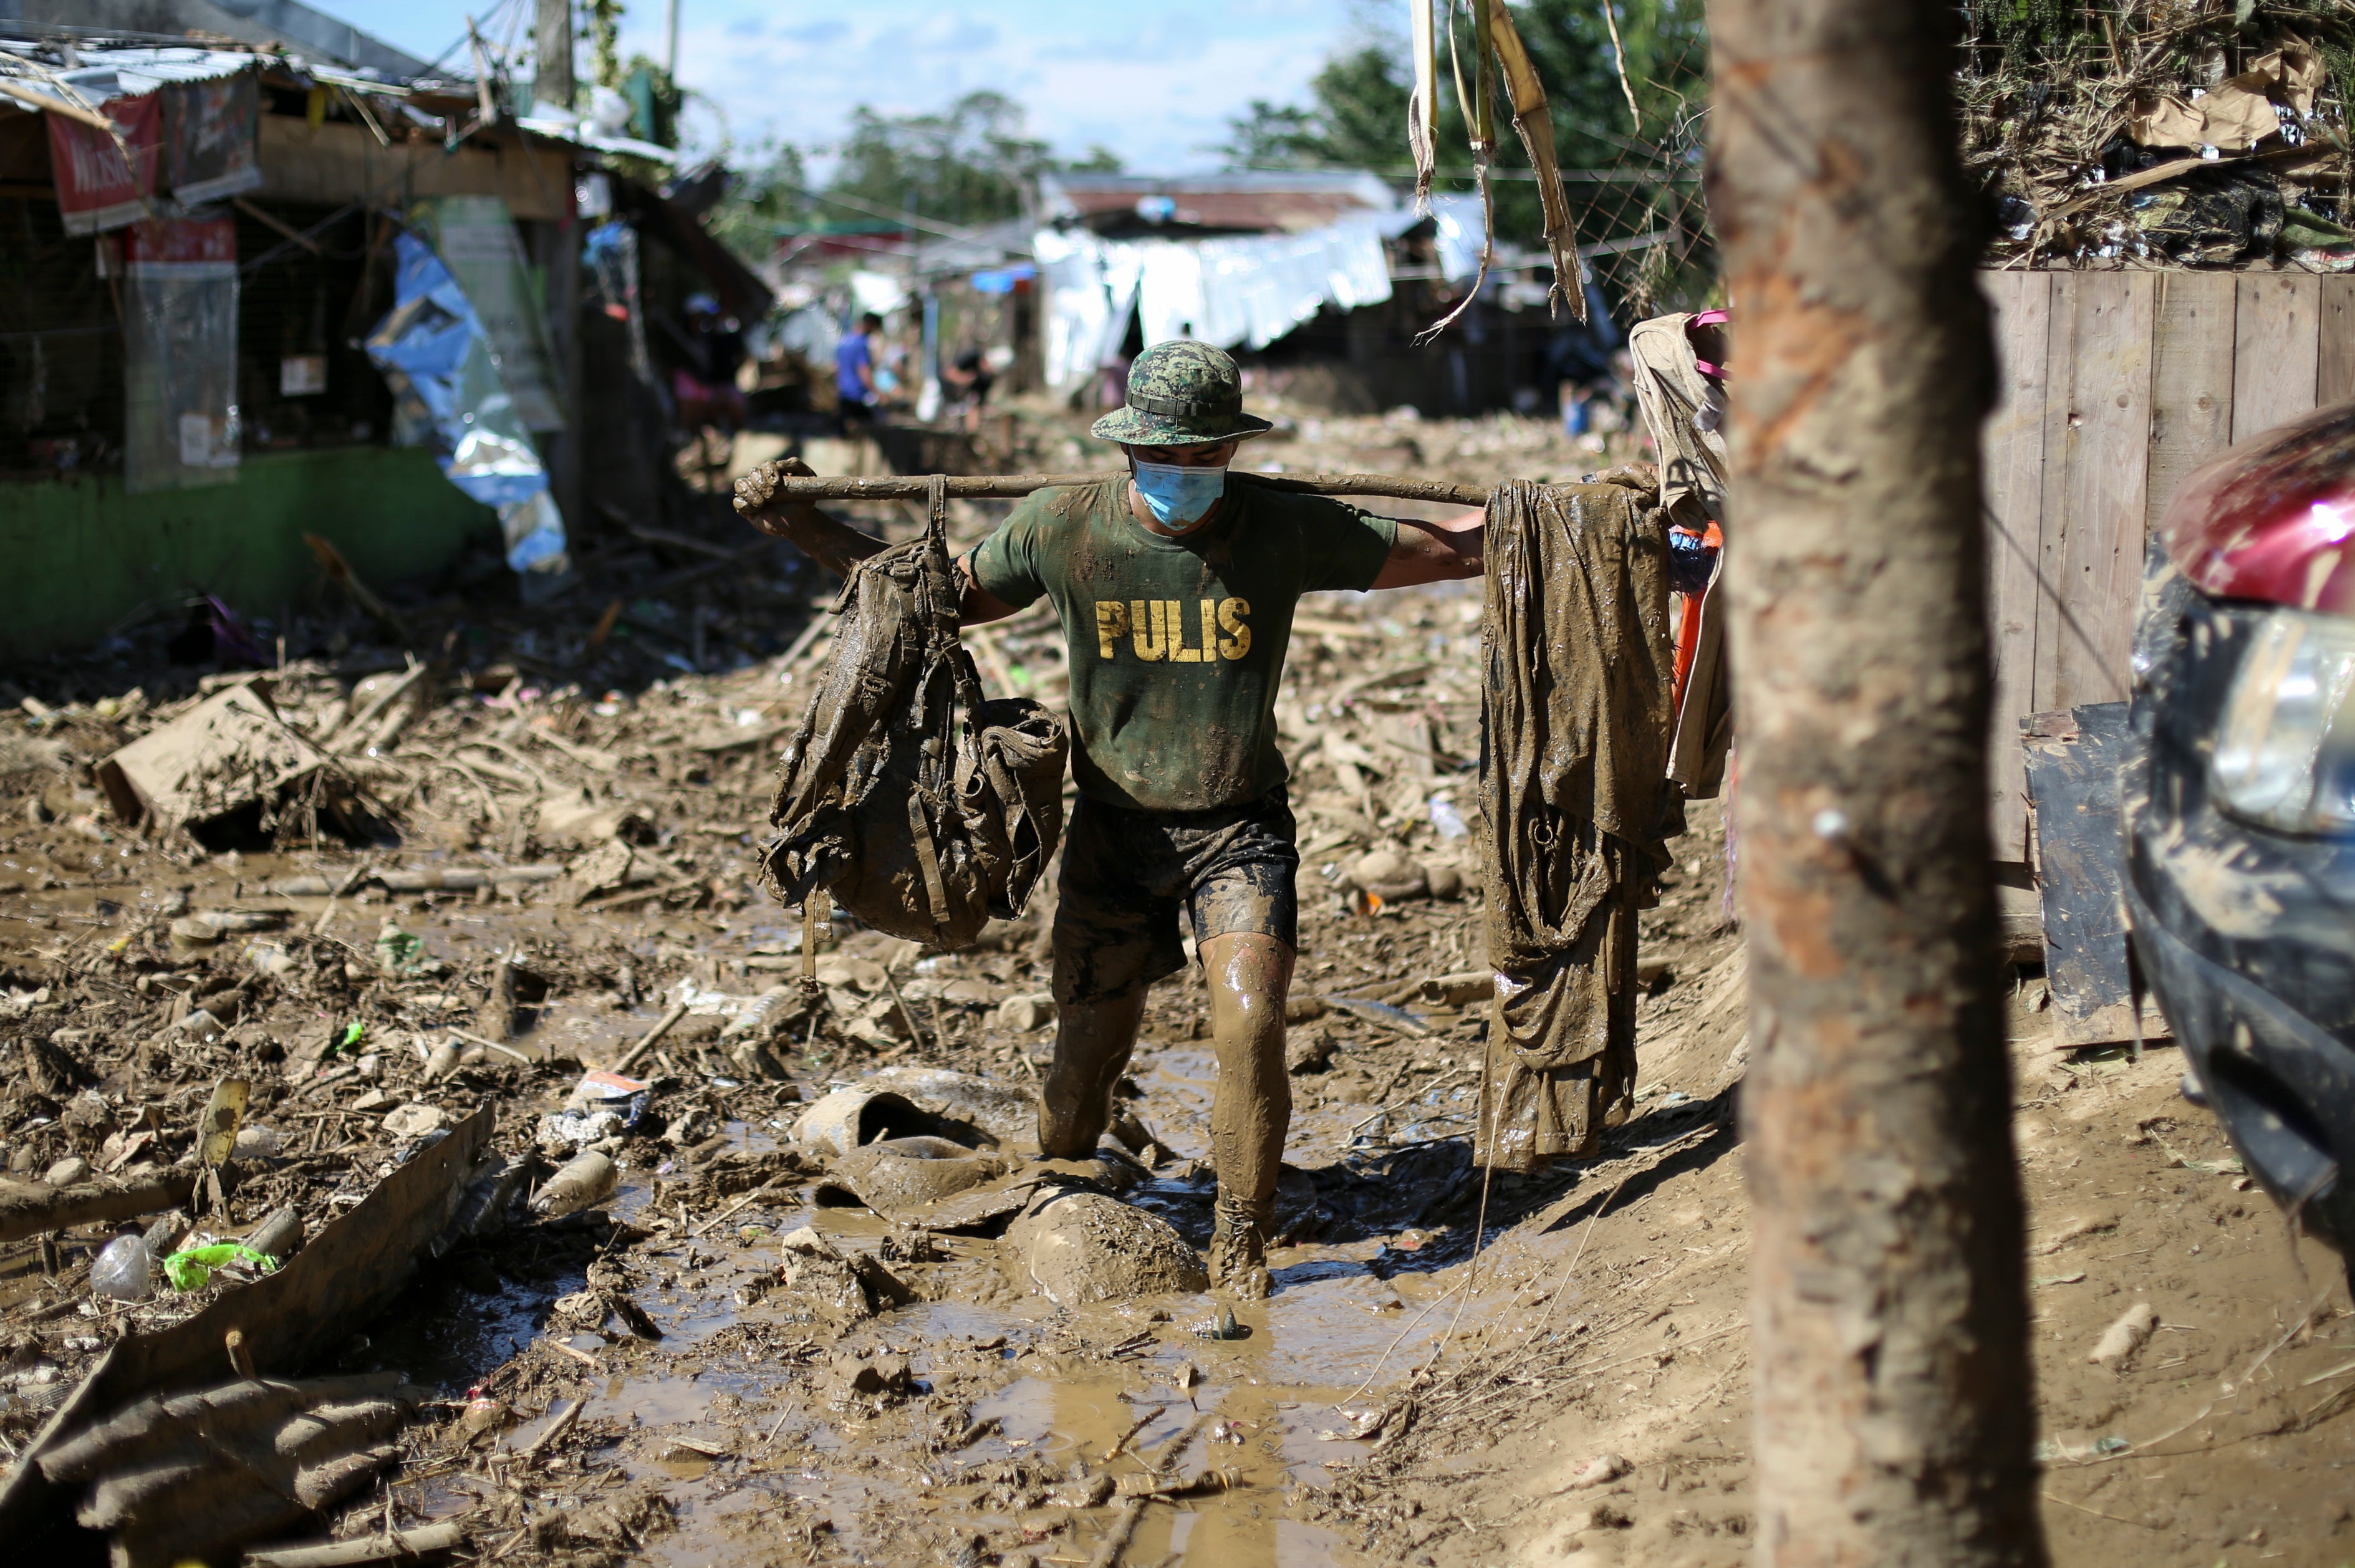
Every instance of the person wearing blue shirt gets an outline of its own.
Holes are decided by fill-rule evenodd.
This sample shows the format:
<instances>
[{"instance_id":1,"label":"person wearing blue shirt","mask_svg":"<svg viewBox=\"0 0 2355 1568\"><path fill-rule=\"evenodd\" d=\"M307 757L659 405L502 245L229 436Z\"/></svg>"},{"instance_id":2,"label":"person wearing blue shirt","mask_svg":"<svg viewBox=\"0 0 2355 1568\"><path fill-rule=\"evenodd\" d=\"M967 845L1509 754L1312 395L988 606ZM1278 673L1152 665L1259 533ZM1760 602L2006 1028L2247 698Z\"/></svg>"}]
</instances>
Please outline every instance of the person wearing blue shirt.
<instances>
[{"instance_id":1,"label":"person wearing blue shirt","mask_svg":"<svg viewBox=\"0 0 2355 1568\"><path fill-rule=\"evenodd\" d=\"M873 337L882 330L883 321L878 313L867 312L860 317L858 329L841 338L836 352L836 380L839 421L846 430L854 421L872 421L879 396L875 377Z\"/></svg>"}]
</instances>

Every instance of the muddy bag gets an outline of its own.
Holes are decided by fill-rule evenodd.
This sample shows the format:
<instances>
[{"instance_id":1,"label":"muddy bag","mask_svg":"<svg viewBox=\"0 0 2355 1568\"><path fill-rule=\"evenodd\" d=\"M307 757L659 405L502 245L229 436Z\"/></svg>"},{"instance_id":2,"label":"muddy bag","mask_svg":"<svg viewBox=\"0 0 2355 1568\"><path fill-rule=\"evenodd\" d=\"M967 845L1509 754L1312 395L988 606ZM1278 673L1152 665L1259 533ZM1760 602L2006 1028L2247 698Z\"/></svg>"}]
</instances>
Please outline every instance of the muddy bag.
<instances>
[{"instance_id":1,"label":"muddy bag","mask_svg":"<svg viewBox=\"0 0 2355 1568\"><path fill-rule=\"evenodd\" d=\"M959 587L946 546L944 485L934 480L925 535L860 561L836 606L838 626L815 692L784 755L770 816L776 836L761 858L767 885L790 907L821 889L868 926L942 950L970 946L988 919L1018 916L1060 839L1066 736L1055 715L1030 699L984 699L971 658L958 641Z\"/></svg>"}]
</instances>

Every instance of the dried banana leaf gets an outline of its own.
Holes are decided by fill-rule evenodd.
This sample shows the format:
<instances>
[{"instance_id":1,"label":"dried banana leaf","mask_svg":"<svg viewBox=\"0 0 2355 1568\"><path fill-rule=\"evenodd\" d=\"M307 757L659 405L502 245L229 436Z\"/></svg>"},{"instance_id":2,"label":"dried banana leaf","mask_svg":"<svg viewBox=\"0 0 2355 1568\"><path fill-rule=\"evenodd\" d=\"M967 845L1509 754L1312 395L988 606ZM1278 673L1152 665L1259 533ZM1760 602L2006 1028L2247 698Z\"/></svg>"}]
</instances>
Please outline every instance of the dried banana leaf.
<instances>
[{"instance_id":1,"label":"dried banana leaf","mask_svg":"<svg viewBox=\"0 0 2355 1568\"><path fill-rule=\"evenodd\" d=\"M1409 108L1408 139L1415 172L1415 200L1417 212L1428 213L1432 184L1435 174L1437 114L1436 97L1437 77L1435 0L1411 0L1411 25L1414 69L1414 82Z\"/></svg>"},{"instance_id":2,"label":"dried banana leaf","mask_svg":"<svg viewBox=\"0 0 2355 1568\"><path fill-rule=\"evenodd\" d=\"M1566 298L1575 319L1582 325L1588 320L1584 265L1577 254L1573 220L1561 179L1549 105L1541 84L1503 0L1486 0L1492 25L1494 48L1510 95L1514 125L1536 174L1545 224L1545 238L1555 271L1550 299L1557 313Z\"/></svg>"}]
</instances>

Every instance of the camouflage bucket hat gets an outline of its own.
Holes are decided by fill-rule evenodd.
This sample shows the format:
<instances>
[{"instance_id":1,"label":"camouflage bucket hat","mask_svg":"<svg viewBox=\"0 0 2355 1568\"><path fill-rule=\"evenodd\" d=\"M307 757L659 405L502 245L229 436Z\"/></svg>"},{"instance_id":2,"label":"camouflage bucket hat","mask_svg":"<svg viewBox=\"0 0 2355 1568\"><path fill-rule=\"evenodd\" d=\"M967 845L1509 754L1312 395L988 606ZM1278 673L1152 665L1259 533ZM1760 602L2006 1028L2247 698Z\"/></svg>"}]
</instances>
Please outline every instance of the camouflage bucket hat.
<instances>
[{"instance_id":1,"label":"camouflage bucket hat","mask_svg":"<svg viewBox=\"0 0 2355 1568\"><path fill-rule=\"evenodd\" d=\"M1143 445L1179 445L1220 442L1263 433L1273 428L1268 421L1241 412L1241 374L1233 359L1222 350L1198 341L1180 339L1155 345L1139 355L1131 368L1124 407L1105 415L1092 424L1091 434L1103 441Z\"/></svg>"}]
</instances>

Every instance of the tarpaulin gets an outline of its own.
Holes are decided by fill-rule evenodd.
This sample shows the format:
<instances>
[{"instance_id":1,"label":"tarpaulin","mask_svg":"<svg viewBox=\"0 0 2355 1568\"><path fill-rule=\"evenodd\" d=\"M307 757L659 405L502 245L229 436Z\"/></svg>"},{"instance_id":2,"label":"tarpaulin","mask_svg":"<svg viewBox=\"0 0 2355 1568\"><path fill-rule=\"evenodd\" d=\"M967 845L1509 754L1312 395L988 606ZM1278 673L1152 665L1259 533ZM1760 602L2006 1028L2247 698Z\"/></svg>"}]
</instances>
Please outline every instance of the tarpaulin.
<instances>
[{"instance_id":1,"label":"tarpaulin","mask_svg":"<svg viewBox=\"0 0 2355 1568\"><path fill-rule=\"evenodd\" d=\"M166 151L165 181L174 200L185 206L214 201L260 187L264 181L258 159L259 71L248 70L225 78L169 83L162 91L165 143Z\"/></svg>"},{"instance_id":2,"label":"tarpaulin","mask_svg":"<svg viewBox=\"0 0 2355 1568\"><path fill-rule=\"evenodd\" d=\"M239 293L234 222L222 219L147 219L133 226L126 240L125 351L125 484L133 491L232 482L240 461L242 431L236 400Z\"/></svg>"},{"instance_id":3,"label":"tarpaulin","mask_svg":"<svg viewBox=\"0 0 2355 1568\"><path fill-rule=\"evenodd\" d=\"M564 524L549 494L549 477L501 375L492 342L464 290L430 244L406 230L398 236L394 307L371 333L366 348L396 395L395 441L432 449L445 475L470 497L498 511L509 566L527 580L552 583L569 566Z\"/></svg>"},{"instance_id":4,"label":"tarpaulin","mask_svg":"<svg viewBox=\"0 0 2355 1568\"><path fill-rule=\"evenodd\" d=\"M100 105L100 112L120 127L122 142L97 129L57 113L46 116L53 175L63 227L68 234L85 235L128 225L148 216L155 190L163 145L164 113L162 99L151 93L143 97L112 98Z\"/></svg>"},{"instance_id":5,"label":"tarpaulin","mask_svg":"<svg viewBox=\"0 0 2355 1568\"><path fill-rule=\"evenodd\" d=\"M1302 233L1187 241L1104 241L1082 231L1041 230L1033 240L1047 293L1047 370L1050 386L1062 390L1091 375L1119 348L1132 308L1138 315L1145 345L1188 337L1223 347L1263 348L1331 305L1346 311L1381 303L1392 297L1384 241L1415 221L1414 214L1400 211L1353 215Z\"/></svg>"},{"instance_id":6,"label":"tarpaulin","mask_svg":"<svg viewBox=\"0 0 2355 1568\"><path fill-rule=\"evenodd\" d=\"M559 431L566 426L543 303L532 284L513 219L501 197L494 196L453 196L417 201L407 215L457 279L490 341L503 381L525 426L533 431Z\"/></svg>"}]
</instances>

